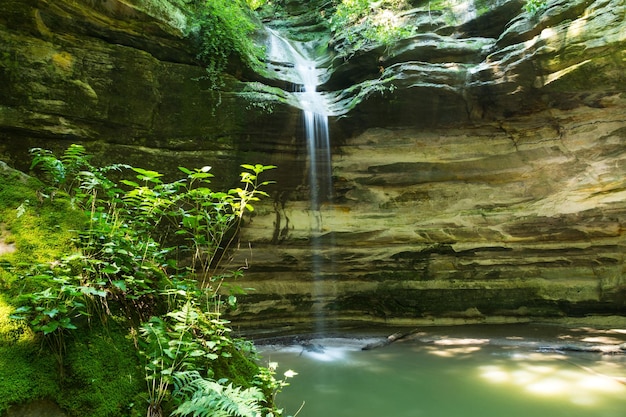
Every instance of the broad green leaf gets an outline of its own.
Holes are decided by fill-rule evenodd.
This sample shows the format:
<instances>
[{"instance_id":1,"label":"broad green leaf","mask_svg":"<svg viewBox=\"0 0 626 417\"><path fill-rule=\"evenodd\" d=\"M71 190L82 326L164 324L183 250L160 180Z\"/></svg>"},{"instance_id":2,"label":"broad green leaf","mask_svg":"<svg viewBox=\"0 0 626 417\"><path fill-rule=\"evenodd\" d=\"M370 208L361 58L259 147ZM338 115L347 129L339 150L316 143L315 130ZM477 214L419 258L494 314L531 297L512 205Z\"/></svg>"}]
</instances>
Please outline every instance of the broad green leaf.
<instances>
[{"instance_id":1,"label":"broad green leaf","mask_svg":"<svg viewBox=\"0 0 626 417\"><path fill-rule=\"evenodd\" d=\"M110 264L103 268L102 272L106 274L115 274L119 272L121 268L114 264Z\"/></svg>"},{"instance_id":2,"label":"broad green leaf","mask_svg":"<svg viewBox=\"0 0 626 417\"><path fill-rule=\"evenodd\" d=\"M139 187L139 184L135 182L128 180L121 180L120 182L126 185L133 187Z\"/></svg>"},{"instance_id":3,"label":"broad green leaf","mask_svg":"<svg viewBox=\"0 0 626 417\"><path fill-rule=\"evenodd\" d=\"M163 176L163 174L153 171L134 167L131 169L138 173L142 176L149 178L157 178Z\"/></svg>"},{"instance_id":4,"label":"broad green leaf","mask_svg":"<svg viewBox=\"0 0 626 417\"><path fill-rule=\"evenodd\" d=\"M125 281L121 280L116 280L112 282L113 286L114 286L122 291L127 291L127 289Z\"/></svg>"},{"instance_id":5,"label":"broad green leaf","mask_svg":"<svg viewBox=\"0 0 626 417\"><path fill-rule=\"evenodd\" d=\"M188 175L190 175L194 173L190 170L184 167L180 166L177 168L184 173Z\"/></svg>"},{"instance_id":6,"label":"broad green leaf","mask_svg":"<svg viewBox=\"0 0 626 417\"><path fill-rule=\"evenodd\" d=\"M78 288L82 291L81 292L87 295L92 295L97 296L103 298L105 298L107 295L106 291L96 289L96 288L88 286L82 286Z\"/></svg>"},{"instance_id":7,"label":"broad green leaf","mask_svg":"<svg viewBox=\"0 0 626 417\"><path fill-rule=\"evenodd\" d=\"M40 327L41 331L46 335L51 333L58 329L59 325L59 322L56 321L52 321L47 324Z\"/></svg>"}]
</instances>

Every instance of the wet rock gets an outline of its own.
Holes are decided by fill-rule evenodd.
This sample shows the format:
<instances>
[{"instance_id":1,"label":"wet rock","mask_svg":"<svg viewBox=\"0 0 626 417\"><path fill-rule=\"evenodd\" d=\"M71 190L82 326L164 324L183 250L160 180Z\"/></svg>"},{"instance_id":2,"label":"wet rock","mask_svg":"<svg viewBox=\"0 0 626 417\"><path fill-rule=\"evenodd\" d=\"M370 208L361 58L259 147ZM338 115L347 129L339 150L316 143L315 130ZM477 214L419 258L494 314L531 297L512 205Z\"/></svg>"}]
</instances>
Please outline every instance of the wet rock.
<instances>
[{"instance_id":1,"label":"wet rock","mask_svg":"<svg viewBox=\"0 0 626 417\"><path fill-rule=\"evenodd\" d=\"M37 400L30 403L22 405L17 405L10 407L8 411L2 417L68 417L54 402L47 400Z\"/></svg>"},{"instance_id":2,"label":"wet rock","mask_svg":"<svg viewBox=\"0 0 626 417\"><path fill-rule=\"evenodd\" d=\"M340 39L332 39L327 81L320 88L331 102L334 199L316 211L310 209L306 145L303 140L300 110L292 106L285 86L266 76L232 70L220 92L211 89L181 32L185 22L173 9L162 15L125 1L88 2L31 0L0 0L0 85L0 155L13 166L28 169L27 148L39 146L58 150L73 142L85 144L100 163L124 162L173 173L177 166L212 166L223 178L236 178L240 163L274 164L272 200L257 205L240 237L254 248L236 253L234 262L249 266L241 286L254 288L232 317L237 326L308 326L321 313L335 324L359 322L397 324L518 322L623 313L626 302L624 271L626 200L624 139L626 135L625 6L622 0L552 1L534 17L523 11L521 0L473 2L473 7L417 7L404 15L419 30L415 36L387 47L375 45L345 54ZM316 28L319 16L294 1L288 6L301 28Z\"/></svg>"},{"instance_id":3,"label":"wet rock","mask_svg":"<svg viewBox=\"0 0 626 417\"><path fill-rule=\"evenodd\" d=\"M238 176L240 162L250 153L262 154L255 162L270 164L276 148L292 148L293 135L299 120L299 111L269 92L259 92L233 76L224 74L222 91L215 90L206 76L206 71L196 63L190 40L183 36L184 16L151 14L132 2L86 2L33 0L25 3L3 0L1 6L7 11L0 18L0 81L4 87L0 100L0 156L13 166L26 170L29 164L27 150L32 147L46 146L56 151L70 143L82 143L101 163L126 162L173 174L182 162L189 167L205 166L208 162L227 177Z\"/></svg>"}]
</instances>

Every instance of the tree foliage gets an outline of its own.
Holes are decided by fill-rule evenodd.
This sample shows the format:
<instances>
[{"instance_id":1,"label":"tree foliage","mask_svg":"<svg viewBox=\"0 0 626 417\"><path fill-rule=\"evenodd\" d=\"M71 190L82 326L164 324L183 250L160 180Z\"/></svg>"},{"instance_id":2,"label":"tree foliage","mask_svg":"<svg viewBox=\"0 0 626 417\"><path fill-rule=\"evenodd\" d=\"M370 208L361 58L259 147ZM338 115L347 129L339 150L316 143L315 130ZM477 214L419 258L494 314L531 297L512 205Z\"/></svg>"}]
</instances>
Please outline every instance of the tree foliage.
<instances>
[{"instance_id":1,"label":"tree foliage","mask_svg":"<svg viewBox=\"0 0 626 417\"><path fill-rule=\"evenodd\" d=\"M263 1L257 0L204 0L196 5L192 10L189 36L195 41L198 59L206 66L208 77L215 89L220 87L220 73L224 71L233 60L237 60L247 67L256 68L260 63L265 51L254 40L253 34L257 28L257 24L250 9L262 6Z\"/></svg>"},{"instance_id":2,"label":"tree foliage","mask_svg":"<svg viewBox=\"0 0 626 417\"><path fill-rule=\"evenodd\" d=\"M367 0L342 0L337 6L335 13L330 17L331 28L336 38L343 38L344 47L354 50L364 48L377 44L389 45L401 38L408 37L413 33L413 29L399 16L400 12L409 8L409 3L405 0L381 0L377 1Z\"/></svg>"},{"instance_id":3,"label":"tree foliage","mask_svg":"<svg viewBox=\"0 0 626 417\"><path fill-rule=\"evenodd\" d=\"M547 7L547 0L526 0L524 7L525 11L531 15L532 16L536 15Z\"/></svg>"}]
</instances>

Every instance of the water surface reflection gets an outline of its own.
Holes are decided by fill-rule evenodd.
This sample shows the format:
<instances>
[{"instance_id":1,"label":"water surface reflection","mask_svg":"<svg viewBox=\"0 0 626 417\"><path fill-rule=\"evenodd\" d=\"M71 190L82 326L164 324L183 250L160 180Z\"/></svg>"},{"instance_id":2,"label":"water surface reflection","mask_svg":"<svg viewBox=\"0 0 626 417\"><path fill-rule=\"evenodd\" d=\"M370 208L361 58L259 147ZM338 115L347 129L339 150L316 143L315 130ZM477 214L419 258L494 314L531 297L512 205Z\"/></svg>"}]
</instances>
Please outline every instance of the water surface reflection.
<instances>
[{"instance_id":1,"label":"water surface reflection","mask_svg":"<svg viewBox=\"0 0 626 417\"><path fill-rule=\"evenodd\" d=\"M279 405L285 408L285 415L292 415L304 404L298 417L375 417L386 416L471 417L526 417L530 416L605 417L623 417L626 412L626 358L621 355L569 350L573 347L606 346L619 349L619 344L624 342L624 334L617 330L572 329L565 331L554 328L525 327L522 332L517 327L514 334L506 334L506 328L479 328L435 329L415 332L401 341L375 349L363 351L362 347L376 342L379 338L339 338L311 339L302 344L261 347L263 358L280 363L279 373L293 368L299 374L278 397Z\"/></svg>"}]
</instances>

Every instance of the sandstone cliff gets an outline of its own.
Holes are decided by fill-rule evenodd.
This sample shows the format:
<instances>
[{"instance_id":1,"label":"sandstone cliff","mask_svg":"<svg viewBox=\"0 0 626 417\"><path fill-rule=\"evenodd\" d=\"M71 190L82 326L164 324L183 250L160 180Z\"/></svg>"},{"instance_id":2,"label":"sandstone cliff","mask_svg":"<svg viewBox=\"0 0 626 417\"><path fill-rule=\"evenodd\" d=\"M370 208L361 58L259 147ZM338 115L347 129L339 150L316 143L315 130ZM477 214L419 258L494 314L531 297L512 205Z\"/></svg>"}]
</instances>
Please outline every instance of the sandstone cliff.
<instances>
[{"instance_id":1,"label":"sandstone cliff","mask_svg":"<svg viewBox=\"0 0 626 417\"><path fill-rule=\"evenodd\" d=\"M239 317L252 317L260 311L288 324L304 320L314 311L335 323L365 320L399 324L430 323L504 322L596 314L620 314L625 311L624 260L625 139L626 103L624 99L626 46L625 5L623 1L555 1L535 17L523 12L520 2L494 2L484 15L465 8L451 19L435 19L424 7L413 10L414 24L428 29L389 48L375 48L347 59L336 59L325 89L339 92L337 104L359 101L334 123L333 168L335 199L318 212L310 212L306 199L282 201L253 219L244 236L255 243L245 284L258 289L249 296L258 303L244 305ZM367 92L373 79L390 88Z\"/></svg>"},{"instance_id":2,"label":"sandstone cliff","mask_svg":"<svg viewBox=\"0 0 626 417\"><path fill-rule=\"evenodd\" d=\"M249 265L243 286L255 288L232 318L239 324L308 323L319 314L335 322L440 323L510 321L625 312L624 252L626 100L624 96L626 49L625 0L553 0L535 16L524 12L521 1L442 2L436 11L430 2L417 2L403 17L418 33L389 47L374 46L349 55L341 53L341 39L332 38L327 60L328 76L321 88L333 103L332 132L334 199L319 211L309 209L306 146L302 141L300 113L276 87L285 87L277 80L233 70L221 92L210 89L184 35L184 17L173 9L162 14L140 8L140 1L0 0L0 85L0 156L14 167L28 168L27 149L36 146L55 148L81 142L104 163L121 161L167 172L179 165L194 166L212 165L223 178L232 177L240 162L278 164L273 200L259 207L241 235L253 248L236 254ZM302 8L292 7L295 21Z\"/></svg>"}]
</instances>

